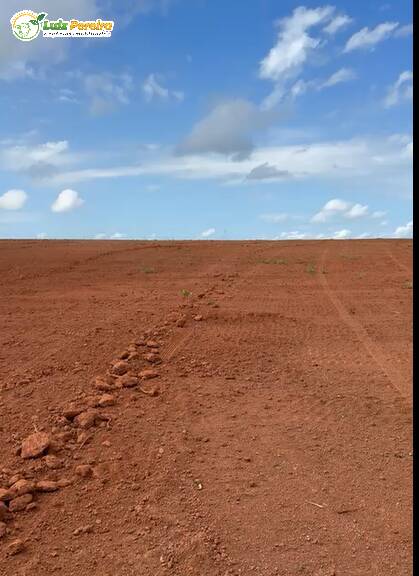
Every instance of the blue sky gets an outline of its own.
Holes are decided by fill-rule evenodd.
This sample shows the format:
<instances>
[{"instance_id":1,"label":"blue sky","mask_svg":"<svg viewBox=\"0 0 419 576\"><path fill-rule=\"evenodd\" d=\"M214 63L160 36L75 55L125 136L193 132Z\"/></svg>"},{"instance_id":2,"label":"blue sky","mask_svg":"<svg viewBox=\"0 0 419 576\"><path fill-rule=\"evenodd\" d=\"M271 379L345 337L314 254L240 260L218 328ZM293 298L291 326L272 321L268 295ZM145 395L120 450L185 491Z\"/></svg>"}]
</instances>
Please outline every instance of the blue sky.
<instances>
[{"instance_id":1,"label":"blue sky","mask_svg":"<svg viewBox=\"0 0 419 576\"><path fill-rule=\"evenodd\" d=\"M269 0L132 0L125 2L89 0L35 0L24 6L15 0L3 0L0 24L0 238L207 238L211 239L409 237L412 232L412 9L410 2L356 1L331 4ZM111 38L37 38L31 42L21 42L12 35L10 17L25 7L54 19L114 19L115 25Z\"/></svg>"}]
</instances>

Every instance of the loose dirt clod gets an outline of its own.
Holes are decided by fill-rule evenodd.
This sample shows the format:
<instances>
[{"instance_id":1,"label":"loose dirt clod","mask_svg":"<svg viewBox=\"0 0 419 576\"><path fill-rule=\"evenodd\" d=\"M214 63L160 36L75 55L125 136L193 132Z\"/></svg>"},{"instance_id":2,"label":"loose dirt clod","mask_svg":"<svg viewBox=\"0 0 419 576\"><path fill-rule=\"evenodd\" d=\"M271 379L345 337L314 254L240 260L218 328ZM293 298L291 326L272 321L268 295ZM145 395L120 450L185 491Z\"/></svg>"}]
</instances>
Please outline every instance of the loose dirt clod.
<instances>
[{"instance_id":1,"label":"loose dirt clod","mask_svg":"<svg viewBox=\"0 0 419 576\"><path fill-rule=\"evenodd\" d=\"M114 396L110 394L103 394L99 399L97 404L101 407L113 406L116 402L115 396Z\"/></svg>"},{"instance_id":2,"label":"loose dirt clod","mask_svg":"<svg viewBox=\"0 0 419 576\"><path fill-rule=\"evenodd\" d=\"M51 440L49 435L44 432L37 432L27 437L22 443L21 448L21 457L25 459L31 458L35 458L43 454L48 448Z\"/></svg>"},{"instance_id":3,"label":"loose dirt clod","mask_svg":"<svg viewBox=\"0 0 419 576\"><path fill-rule=\"evenodd\" d=\"M201 321L203 320L203 316L199 314L195 316L194 315L194 320L197 321Z\"/></svg>"},{"instance_id":4,"label":"loose dirt clod","mask_svg":"<svg viewBox=\"0 0 419 576\"><path fill-rule=\"evenodd\" d=\"M49 469L55 470L59 469L63 467L63 463L61 459L60 460L57 456L50 454L52 455L46 455L43 460L46 465Z\"/></svg>"},{"instance_id":5,"label":"loose dirt clod","mask_svg":"<svg viewBox=\"0 0 419 576\"><path fill-rule=\"evenodd\" d=\"M9 509L11 512L15 512L24 510L28 504L32 502L33 498L32 494L27 494L20 496L10 501L9 505Z\"/></svg>"},{"instance_id":6,"label":"loose dirt clod","mask_svg":"<svg viewBox=\"0 0 419 576\"><path fill-rule=\"evenodd\" d=\"M74 422L76 425L84 430L86 430L94 426L96 421L97 416L96 412L92 410L88 410L79 414L79 415L74 418Z\"/></svg>"},{"instance_id":7,"label":"loose dirt clod","mask_svg":"<svg viewBox=\"0 0 419 576\"><path fill-rule=\"evenodd\" d=\"M117 382L117 386L121 387L130 388L137 386L139 383L139 379L135 376L128 374L126 374L118 378Z\"/></svg>"},{"instance_id":8,"label":"loose dirt clod","mask_svg":"<svg viewBox=\"0 0 419 576\"><path fill-rule=\"evenodd\" d=\"M21 479L14 483L9 489L10 492L13 496L13 498L27 494L35 491L35 483L29 480Z\"/></svg>"},{"instance_id":9,"label":"loose dirt clod","mask_svg":"<svg viewBox=\"0 0 419 576\"><path fill-rule=\"evenodd\" d=\"M111 373L120 376L124 375L129 369L129 364L125 361L122 360L115 363L111 368Z\"/></svg>"},{"instance_id":10,"label":"loose dirt clod","mask_svg":"<svg viewBox=\"0 0 419 576\"><path fill-rule=\"evenodd\" d=\"M145 380L155 378L159 376L159 374L156 370L150 369L144 369L146 370L142 370L139 374L139 377L143 380Z\"/></svg>"},{"instance_id":11,"label":"loose dirt clod","mask_svg":"<svg viewBox=\"0 0 419 576\"><path fill-rule=\"evenodd\" d=\"M8 554L12 556L20 553L24 551L25 547L24 543L21 539L17 539L13 541L8 545L7 550Z\"/></svg>"},{"instance_id":12,"label":"loose dirt clod","mask_svg":"<svg viewBox=\"0 0 419 576\"><path fill-rule=\"evenodd\" d=\"M44 480L36 482L36 490L39 492L53 492L57 491L60 487L58 483L54 481L47 480Z\"/></svg>"},{"instance_id":13,"label":"loose dirt clod","mask_svg":"<svg viewBox=\"0 0 419 576\"><path fill-rule=\"evenodd\" d=\"M13 494L8 489L0 488L0 502L6 502L12 499L13 498Z\"/></svg>"}]
</instances>

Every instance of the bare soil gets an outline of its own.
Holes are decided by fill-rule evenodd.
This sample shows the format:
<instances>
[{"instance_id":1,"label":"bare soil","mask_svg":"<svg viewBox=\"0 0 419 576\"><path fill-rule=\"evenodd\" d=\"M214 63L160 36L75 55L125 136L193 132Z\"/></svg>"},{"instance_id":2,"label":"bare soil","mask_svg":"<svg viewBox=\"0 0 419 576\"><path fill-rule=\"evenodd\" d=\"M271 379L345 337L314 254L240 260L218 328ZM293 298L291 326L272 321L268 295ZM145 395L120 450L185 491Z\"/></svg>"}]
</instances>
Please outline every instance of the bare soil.
<instances>
[{"instance_id":1,"label":"bare soil","mask_svg":"<svg viewBox=\"0 0 419 576\"><path fill-rule=\"evenodd\" d=\"M0 241L0 574L6 576L139 576L333 576L411 575L412 552L411 516L412 500L412 241L228 242Z\"/></svg>"}]
</instances>

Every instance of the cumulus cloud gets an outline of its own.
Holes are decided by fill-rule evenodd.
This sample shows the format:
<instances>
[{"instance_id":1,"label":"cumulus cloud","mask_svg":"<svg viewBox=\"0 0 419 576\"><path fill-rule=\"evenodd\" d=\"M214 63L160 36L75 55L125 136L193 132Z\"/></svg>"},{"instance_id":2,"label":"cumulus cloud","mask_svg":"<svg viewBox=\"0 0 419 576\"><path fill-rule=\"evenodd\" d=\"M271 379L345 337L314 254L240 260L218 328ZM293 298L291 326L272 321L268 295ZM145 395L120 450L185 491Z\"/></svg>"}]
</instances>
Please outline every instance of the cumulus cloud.
<instances>
[{"instance_id":1,"label":"cumulus cloud","mask_svg":"<svg viewBox=\"0 0 419 576\"><path fill-rule=\"evenodd\" d=\"M270 180L286 178L292 177L291 176L290 172L286 170L279 170L276 166L270 165L268 161L253 168L246 177L247 180Z\"/></svg>"},{"instance_id":2,"label":"cumulus cloud","mask_svg":"<svg viewBox=\"0 0 419 576\"><path fill-rule=\"evenodd\" d=\"M394 236L399 238L412 237L413 233L413 221L409 221L406 225L404 225L397 227L394 233Z\"/></svg>"},{"instance_id":3,"label":"cumulus cloud","mask_svg":"<svg viewBox=\"0 0 419 576\"><path fill-rule=\"evenodd\" d=\"M278 23L279 30L276 43L260 63L259 72L260 77L274 82L275 86L273 91L265 100L263 106L268 109L274 107L281 99L285 91L285 82L298 74L312 53L321 43L321 39L309 35L309 30L317 25L330 21L334 11L333 7L327 6L311 9L301 6L295 8L291 16L281 19Z\"/></svg>"},{"instance_id":4,"label":"cumulus cloud","mask_svg":"<svg viewBox=\"0 0 419 576\"><path fill-rule=\"evenodd\" d=\"M340 229L342 230L337 230L334 234L333 238L336 239L343 239L347 238L351 235L351 231L347 229Z\"/></svg>"},{"instance_id":5,"label":"cumulus cloud","mask_svg":"<svg viewBox=\"0 0 419 576\"><path fill-rule=\"evenodd\" d=\"M375 219L379 219L384 217L388 213L385 211L375 211L371 214L371 218Z\"/></svg>"},{"instance_id":6,"label":"cumulus cloud","mask_svg":"<svg viewBox=\"0 0 419 576\"><path fill-rule=\"evenodd\" d=\"M395 106L403 100L412 100L413 96L413 73L410 71L403 71L399 76L396 82L388 88L387 94L383 102L385 107L387 108Z\"/></svg>"},{"instance_id":7,"label":"cumulus cloud","mask_svg":"<svg viewBox=\"0 0 419 576\"><path fill-rule=\"evenodd\" d=\"M110 112L120 105L127 105L129 102L129 95L133 88L133 79L131 75L126 73L118 75L109 73L98 73L96 74L90 74L85 78L84 83L85 90L89 98L89 106L90 112L94 115L100 115Z\"/></svg>"},{"instance_id":8,"label":"cumulus cloud","mask_svg":"<svg viewBox=\"0 0 419 576\"><path fill-rule=\"evenodd\" d=\"M282 232L279 238L281 239L294 240L299 240L306 239L310 236L308 235L310 234L296 230L294 231L286 232Z\"/></svg>"},{"instance_id":9,"label":"cumulus cloud","mask_svg":"<svg viewBox=\"0 0 419 576\"><path fill-rule=\"evenodd\" d=\"M209 228L201 233L201 237L206 238L207 238L215 234L216 230L215 228Z\"/></svg>"},{"instance_id":10,"label":"cumulus cloud","mask_svg":"<svg viewBox=\"0 0 419 576\"><path fill-rule=\"evenodd\" d=\"M353 22L353 19L348 16L344 14L335 16L328 25L323 29L327 34L332 35L336 34L340 30Z\"/></svg>"},{"instance_id":11,"label":"cumulus cloud","mask_svg":"<svg viewBox=\"0 0 419 576\"><path fill-rule=\"evenodd\" d=\"M110 239L119 240L125 239L127 237L126 234L118 232L116 232L110 236Z\"/></svg>"},{"instance_id":12,"label":"cumulus cloud","mask_svg":"<svg viewBox=\"0 0 419 576\"><path fill-rule=\"evenodd\" d=\"M48 237L47 233L43 232L41 232L36 235L36 239L41 240L43 240L47 238Z\"/></svg>"},{"instance_id":13,"label":"cumulus cloud","mask_svg":"<svg viewBox=\"0 0 419 576\"><path fill-rule=\"evenodd\" d=\"M322 209L311 218L311 222L316 223L322 223L327 221L333 216L338 213L343 213L350 209L351 204L343 200L337 198L329 201L324 205Z\"/></svg>"},{"instance_id":14,"label":"cumulus cloud","mask_svg":"<svg viewBox=\"0 0 419 576\"><path fill-rule=\"evenodd\" d=\"M0 196L0 209L9 210L20 210L25 204L27 200L28 196L25 191L17 189L11 189Z\"/></svg>"},{"instance_id":15,"label":"cumulus cloud","mask_svg":"<svg viewBox=\"0 0 419 576\"><path fill-rule=\"evenodd\" d=\"M142 87L145 99L149 102L156 99L165 100L174 99L178 101L183 101L184 97L184 93L181 91L171 91L167 88L162 85L161 80L159 82L156 74L153 73L148 76L144 82Z\"/></svg>"},{"instance_id":16,"label":"cumulus cloud","mask_svg":"<svg viewBox=\"0 0 419 576\"><path fill-rule=\"evenodd\" d=\"M352 206L347 212L344 212L344 217L348 218L349 219L356 219L367 215L368 213L368 206L357 203Z\"/></svg>"},{"instance_id":17,"label":"cumulus cloud","mask_svg":"<svg viewBox=\"0 0 419 576\"><path fill-rule=\"evenodd\" d=\"M56 199L53 203L51 207L51 211L58 213L68 212L73 210L81 206L84 202L84 201L75 190L70 189L66 189L61 191Z\"/></svg>"},{"instance_id":18,"label":"cumulus cloud","mask_svg":"<svg viewBox=\"0 0 419 576\"><path fill-rule=\"evenodd\" d=\"M348 219L356 219L368 215L368 206L357 203L353 203L337 198L329 201L324 205L322 209L311 218L311 222L316 223L323 223L328 221L338 215Z\"/></svg>"},{"instance_id":19,"label":"cumulus cloud","mask_svg":"<svg viewBox=\"0 0 419 576\"><path fill-rule=\"evenodd\" d=\"M349 52L358 49L372 49L379 43L385 40L391 36L398 26L398 22L385 22L378 25L374 28L370 30L367 26L363 28L351 36L347 42L345 47L344 52Z\"/></svg>"},{"instance_id":20,"label":"cumulus cloud","mask_svg":"<svg viewBox=\"0 0 419 576\"><path fill-rule=\"evenodd\" d=\"M272 119L271 113L261 111L249 101L241 99L236 99L223 102L215 106L210 113L196 124L189 135L178 146L176 150L177 155L200 154L211 152L228 155L235 155L239 158L247 157L253 149L252 132L268 125Z\"/></svg>"}]
</instances>

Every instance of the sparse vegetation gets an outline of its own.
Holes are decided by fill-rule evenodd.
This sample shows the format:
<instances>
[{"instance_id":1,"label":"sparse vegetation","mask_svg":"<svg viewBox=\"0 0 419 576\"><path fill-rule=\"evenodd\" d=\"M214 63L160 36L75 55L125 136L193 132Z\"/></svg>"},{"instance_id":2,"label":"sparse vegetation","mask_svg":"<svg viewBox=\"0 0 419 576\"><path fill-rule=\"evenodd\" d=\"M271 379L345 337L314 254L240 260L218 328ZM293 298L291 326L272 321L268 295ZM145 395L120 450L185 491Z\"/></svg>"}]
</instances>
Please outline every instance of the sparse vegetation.
<instances>
[{"instance_id":1,"label":"sparse vegetation","mask_svg":"<svg viewBox=\"0 0 419 576\"><path fill-rule=\"evenodd\" d=\"M405 282L404 287L406 289L413 289L413 282L409 280Z\"/></svg>"},{"instance_id":2,"label":"sparse vegetation","mask_svg":"<svg viewBox=\"0 0 419 576\"><path fill-rule=\"evenodd\" d=\"M181 291L181 295L184 297L188 297L192 295L192 291L191 293L190 291L186 289L182 289Z\"/></svg>"},{"instance_id":3,"label":"sparse vegetation","mask_svg":"<svg viewBox=\"0 0 419 576\"><path fill-rule=\"evenodd\" d=\"M148 267L146 266L141 268L142 272L146 274L151 274L156 272L155 268L152 267Z\"/></svg>"},{"instance_id":4,"label":"sparse vegetation","mask_svg":"<svg viewBox=\"0 0 419 576\"><path fill-rule=\"evenodd\" d=\"M314 274L316 271L315 265L313 263L309 263L307 266L306 271L311 274Z\"/></svg>"}]
</instances>

